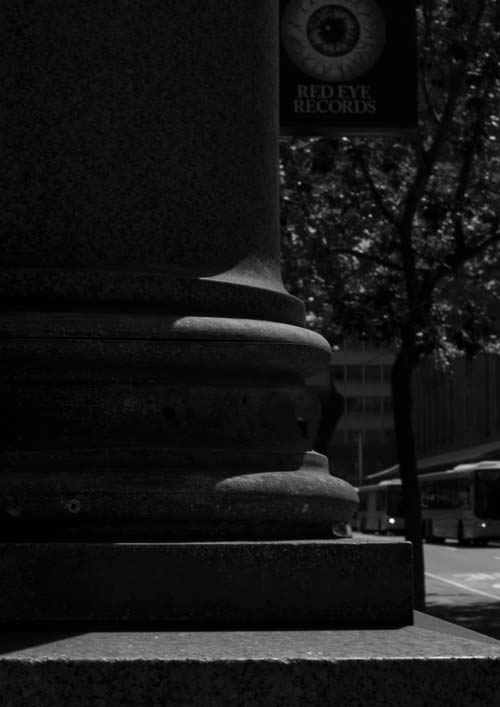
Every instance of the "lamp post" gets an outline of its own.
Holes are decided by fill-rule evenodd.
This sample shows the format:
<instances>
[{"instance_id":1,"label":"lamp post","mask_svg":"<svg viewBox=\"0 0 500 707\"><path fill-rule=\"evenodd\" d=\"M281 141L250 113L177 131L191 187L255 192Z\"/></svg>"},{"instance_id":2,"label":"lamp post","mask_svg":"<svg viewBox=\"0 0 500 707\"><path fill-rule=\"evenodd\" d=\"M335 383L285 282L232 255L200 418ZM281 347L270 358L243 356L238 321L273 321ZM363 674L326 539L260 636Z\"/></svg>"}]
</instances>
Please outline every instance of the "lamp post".
<instances>
[{"instance_id":1,"label":"lamp post","mask_svg":"<svg viewBox=\"0 0 500 707\"><path fill-rule=\"evenodd\" d=\"M363 435L362 431L359 431L357 437L357 455L358 477L358 487L361 487L363 484Z\"/></svg>"}]
</instances>

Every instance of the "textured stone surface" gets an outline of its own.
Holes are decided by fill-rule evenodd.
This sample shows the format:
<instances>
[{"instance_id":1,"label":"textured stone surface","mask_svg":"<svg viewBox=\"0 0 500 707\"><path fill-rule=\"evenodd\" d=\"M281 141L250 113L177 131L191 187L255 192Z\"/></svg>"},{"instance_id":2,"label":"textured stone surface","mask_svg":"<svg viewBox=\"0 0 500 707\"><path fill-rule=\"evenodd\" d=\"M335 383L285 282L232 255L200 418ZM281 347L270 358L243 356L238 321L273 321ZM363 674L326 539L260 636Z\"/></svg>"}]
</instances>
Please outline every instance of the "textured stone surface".
<instances>
[{"instance_id":1,"label":"textured stone surface","mask_svg":"<svg viewBox=\"0 0 500 707\"><path fill-rule=\"evenodd\" d=\"M393 630L215 631L154 631L94 632L76 627L62 632L23 630L4 632L0 641L0 676L3 704L9 707L58 707L62 705L101 705L105 706L170 705L291 707L334 705L338 707L413 707L456 706L465 707L492 707L500 702L500 646L439 631L409 626Z\"/></svg>"},{"instance_id":2,"label":"textured stone surface","mask_svg":"<svg viewBox=\"0 0 500 707\"><path fill-rule=\"evenodd\" d=\"M222 0L202 4L178 0L162 4L152 0L125 0L109 7L96 0L57 0L39 8L25 0L0 10L0 42L4 48L4 151L0 172L4 189L0 219L5 262L9 267L0 283L3 297L18 299L133 302L206 307L211 299L213 308L240 316L245 304L266 319L282 298L288 303L288 320L299 324L304 312L301 304L284 293L280 278L278 260L277 184L277 11L264 0ZM270 305L266 305L266 296L258 288L269 289ZM205 284L194 283L195 278L207 278Z\"/></svg>"},{"instance_id":3,"label":"textured stone surface","mask_svg":"<svg viewBox=\"0 0 500 707\"><path fill-rule=\"evenodd\" d=\"M0 355L2 365L0 408L6 443L0 458L0 531L4 538L57 538L90 537L149 540L221 537L326 537L330 524L349 520L356 508L357 496L349 486L329 475L326 458L310 453L319 416L319 402L304 386L304 376L329 361L330 348L322 338L302 328L281 323L227 318L98 313L22 313L0 316L4 340Z\"/></svg>"},{"instance_id":4,"label":"textured stone surface","mask_svg":"<svg viewBox=\"0 0 500 707\"><path fill-rule=\"evenodd\" d=\"M0 545L0 619L21 621L82 620L150 621L167 620L186 623L201 622L258 624L264 622L323 623L377 625L410 623L412 607L411 547L409 543L384 544L347 540L310 541L141 544L99 544L33 543Z\"/></svg>"},{"instance_id":5,"label":"textured stone surface","mask_svg":"<svg viewBox=\"0 0 500 707\"><path fill-rule=\"evenodd\" d=\"M309 450L319 411L307 400L302 377L330 359L330 349L322 339L301 328L277 323L203 317L168 318L159 316L18 314L0 316L0 331L4 338L1 352L2 368L2 417L8 449L70 448L87 446L92 434L93 447L114 447L124 443L189 449L202 447L305 451ZM36 395L44 387L46 395Z\"/></svg>"},{"instance_id":6,"label":"textured stone surface","mask_svg":"<svg viewBox=\"0 0 500 707\"><path fill-rule=\"evenodd\" d=\"M3 507L1 530L4 539L87 540L136 541L188 540L203 539L332 537L331 525L349 521L357 505L357 494L347 482L329 475L325 457L313 453L301 457L301 470L271 471L267 463L264 471L237 466L233 471L189 468L185 463L178 466L165 454L166 468L153 469L137 461L134 468L125 472L115 469L85 471L75 469L51 471L40 478L40 469L30 472L4 471L0 481L0 496ZM321 459L324 469L308 468L307 460L309 456ZM227 462L222 454L220 460Z\"/></svg>"},{"instance_id":7,"label":"textured stone surface","mask_svg":"<svg viewBox=\"0 0 500 707\"><path fill-rule=\"evenodd\" d=\"M23 0L0 9L0 42L4 50L4 153L0 168L3 193L0 219L3 253L0 287L4 310L0 317L0 422L8 451L0 457L0 538L199 539L218 537L325 537L333 523L351 518L357 504L354 491L328 475L326 461L310 455L319 414L319 403L306 392L304 377L328 364L331 350L324 338L304 329L304 305L284 290L279 265L277 72L278 11L268 0L170 0L124 0L108 6L97 0L55 0L40 7Z\"/></svg>"}]
</instances>

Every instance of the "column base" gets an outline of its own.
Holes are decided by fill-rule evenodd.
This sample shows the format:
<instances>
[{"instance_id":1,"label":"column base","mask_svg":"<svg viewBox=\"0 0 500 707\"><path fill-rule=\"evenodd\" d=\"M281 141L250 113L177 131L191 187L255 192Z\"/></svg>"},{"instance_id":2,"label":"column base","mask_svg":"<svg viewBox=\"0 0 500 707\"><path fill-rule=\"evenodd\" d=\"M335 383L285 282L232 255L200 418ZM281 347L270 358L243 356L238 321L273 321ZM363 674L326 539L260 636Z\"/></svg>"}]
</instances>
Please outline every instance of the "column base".
<instances>
[{"instance_id":1,"label":"column base","mask_svg":"<svg viewBox=\"0 0 500 707\"><path fill-rule=\"evenodd\" d=\"M266 321L212 317L81 312L25 312L2 314L0 326L6 337L1 349L0 420L8 446L0 455L0 540L173 541L328 537L332 524L349 521L357 507L358 495L348 483L330 476L327 458L311 451L321 406L304 384L305 377L330 361L331 349L323 337L296 326Z\"/></svg>"},{"instance_id":2,"label":"column base","mask_svg":"<svg viewBox=\"0 0 500 707\"><path fill-rule=\"evenodd\" d=\"M122 454L129 468L119 468L119 455L108 454L107 467L92 467L92 458L86 449L80 456L70 452L68 464L58 453L23 455L24 465L7 462L0 477L0 541L158 542L187 541L316 538L332 538L332 524L349 522L357 506L357 492L346 482L330 475L327 458L314 452L293 455L256 452L243 455L220 450L191 450L165 451L137 450ZM294 463L299 468L285 470Z\"/></svg>"}]
</instances>

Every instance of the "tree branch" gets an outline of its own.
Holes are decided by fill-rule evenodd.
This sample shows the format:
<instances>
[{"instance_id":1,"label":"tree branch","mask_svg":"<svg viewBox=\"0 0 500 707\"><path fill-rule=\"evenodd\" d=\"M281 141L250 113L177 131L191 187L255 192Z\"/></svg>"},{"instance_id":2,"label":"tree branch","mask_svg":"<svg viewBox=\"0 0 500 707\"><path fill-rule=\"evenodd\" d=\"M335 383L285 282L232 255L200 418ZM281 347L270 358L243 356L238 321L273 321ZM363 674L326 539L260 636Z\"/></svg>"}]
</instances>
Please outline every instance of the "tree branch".
<instances>
[{"instance_id":1,"label":"tree branch","mask_svg":"<svg viewBox=\"0 0 500 707\"><path fill-rule=\"evenodd\" d=\"M386 204L379 190L373 180L372 176L366 163L361 148L355 148L355 166L359 163L359 165L368 185L373 198L375 202L382 214L390 224L396 227L398 226L397 217Z\"/></svg>"},{"instance_id":2,"label":"tree branch","mask_svg":"<svg viewBox=\"0 0 500 707\"><path fill-rule=\"evenodd\" d=\"M475 99L478 106L476 117L473 124L471 136L467 143L452 202L453 217L454 225L455 252L458 257L461 251L466 247L463 229L463 216L460 207L463 203L468 187L474 161L486 120L487 97L495 81L495 74L490 69L491 60L485 64L483 75L487 77L482 91L478 90Z\"/></svg>"},{"instance_id":3,"label":"tree branch","mask_svg":"<svg viewBox=\"0 0 500 707\"><path fill-rule=\"evenodd\" d=\"M450 133L460 94L464 84L467 72L467 62L465 59L456 71L450 82L450 88L440 122L432 143L426 154L426 158L420 164L413 182L407 194L400 225L403 233L411 230L416 211L425 191L426 187L442 148ZM468 46L472 47L469 53L475 48L480 22L485 10L485 0L478 0L475 15L472 21L468 39Z\"/></svg>"},{"instance_id":4,"label":"tree branch","mask_svg":"<svg viewBox=\"0 0 500 707\"><path fill-rule=\"evenodd\" d=\"M425 74L423 74L421 83L428 110L433 122L436 126L439 125L439 117L435 109L431 99L427 83L427 78Z\"/></svg>"},{"instance_id":5,"label":"tree branch","mask_svg":"<svg viewBox=\"0 0 500 707\"><path fill-rule=\"evenodd\" d=\"M500 244L500 217L498 214L493 225L492 223L492 233L482 241L472 246L465 245L464 247L450 256L442 267L437 270L434 279L436 285L443 277L448 276L458 268L470 260L483 254L486 249L492 245Z\"/></svg>"},{"instance_id":6,"label":"tree branch","mask_svg":"<svg viewBox=\"0 0 500 707\"><path fill-rule=\"evenodd\" d=\"M418 321L423 308L426 304L425 295L434 287L436 280L432 284L429 278L425 278L419 283L412 240L413 220L427 188L428 183L443 146L447 140L451 130L460 95L466 79L468 62L466 57L455 71L450 81L450 87L441 120L431 145L424 160L420 163L414 180L407 193L400 224L398 230L408 303L408 311L411 319ZM469 49L468 57L475 51L480 22L485 9L485 0L477 0L476 10L472 20L468 40Z\"/></svg>"}]
</instances>

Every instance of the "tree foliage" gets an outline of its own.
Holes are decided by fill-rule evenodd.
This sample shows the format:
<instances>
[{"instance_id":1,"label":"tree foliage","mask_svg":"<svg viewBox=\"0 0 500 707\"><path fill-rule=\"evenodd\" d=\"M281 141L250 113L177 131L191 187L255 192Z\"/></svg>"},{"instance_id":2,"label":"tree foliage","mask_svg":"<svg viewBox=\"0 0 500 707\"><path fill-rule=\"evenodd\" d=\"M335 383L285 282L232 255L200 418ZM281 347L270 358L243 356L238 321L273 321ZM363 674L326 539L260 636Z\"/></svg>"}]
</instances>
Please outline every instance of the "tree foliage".
<instances>
[{"instance_id":1,"label":"tree foliage","mask_svg":"<svg viewBox=\"0 0 500 707\"><path fill-rule=\"evenodd\" d=\"M481 341L495 329L487 324L494 312L486 306L499 295L497 268L500 221L498 198L500 191L500 77L500 9L492 0L455 2L428 0L419 6L420 43L419 74L421 116L419 134L412 140L389 138L288 139L281 142L283 269L290 290L307 301L310 323L333 339L340 333L356 333L381 344L400 343L407 319L416 330L415 350L423 353L452 341L469 340L471 320L481 325Z\"/></svg>"},{"instance_id":2,"label":"tree foliage","mask_svg":"<svg viewBox=\"0 0 500 707\"><path fill-rule=\"evenodd\" d=\"M358 138L293 138L281 140L281 212L283 271L288 289L306 302L309 325L324 334L332 343L346 335L393 347L397 354L393 375L393 401L399 464L407 507L407 536L418 546L421 541L419 494L411 420L411 374L424 355L446 355L459 348L471 355L491 341L500 329L498 318L500 230L500 6L496 0L422 0L418 5L419 130L411 139L394 136L376 139ZM423 563L417 558L422 576L416 599L423 591Z\"/></svg>"}]
</instances>

